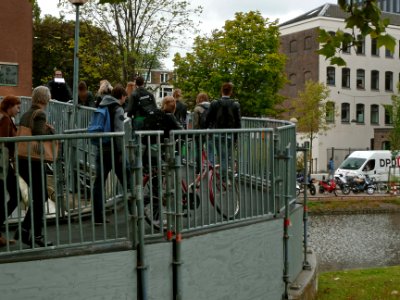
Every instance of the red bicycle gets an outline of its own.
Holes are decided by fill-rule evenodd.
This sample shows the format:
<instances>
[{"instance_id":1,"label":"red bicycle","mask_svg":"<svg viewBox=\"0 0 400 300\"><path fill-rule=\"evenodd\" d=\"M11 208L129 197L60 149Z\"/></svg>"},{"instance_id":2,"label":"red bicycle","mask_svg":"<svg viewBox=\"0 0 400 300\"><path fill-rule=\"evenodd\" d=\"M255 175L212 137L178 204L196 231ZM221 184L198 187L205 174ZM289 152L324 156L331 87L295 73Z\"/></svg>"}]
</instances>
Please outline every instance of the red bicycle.
<instances>
[{"instance_id":1,"label":"red bicycle","mask_svg":"<svg viewBox=\"0 0 400 300\"><path fill-rule=\"evenodd\" d=\"M240 207L240 198L239 185L236 172L233 175L231 179L223 180L219 172L220 166L218 165L213 166L208 160L205 152L203 148L202 155L202 168L200 173L196 175L194 181L189 184L182 178L180 186L182 191L182 206L186 217L189 211L199 208L201 200L200 194L202 189L207 189L209 197L209 201L216 210L224 219L229 220L233 219L238 215ZM151 172L146 172L143 177L144 201L144 213L146 222L151 226L158 230L162 227L160 225L166 226L166 219L164 215L166 211L166 178L164 170L158 172L158 167L153 167ZM206 184L201 184L204 180L208 180Z\"/></svg>"}]
</instances>

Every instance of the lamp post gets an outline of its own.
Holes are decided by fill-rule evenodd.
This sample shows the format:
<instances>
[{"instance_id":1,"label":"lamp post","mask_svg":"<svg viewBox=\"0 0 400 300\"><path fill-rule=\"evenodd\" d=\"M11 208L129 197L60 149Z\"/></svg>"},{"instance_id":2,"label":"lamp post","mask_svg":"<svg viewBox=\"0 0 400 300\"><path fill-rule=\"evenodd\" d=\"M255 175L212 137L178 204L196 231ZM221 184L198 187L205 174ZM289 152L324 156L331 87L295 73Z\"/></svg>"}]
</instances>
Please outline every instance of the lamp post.
<instances>
[{"instance_id":1,"label":"lamp post","mask_svg":"<svg viewBox=\"0 0 400 300\"><path fill-rule=\"evenodd\" d=\"M78 54L79 46L79 7L87 2L89 0L68 0L71 4L75 5L76 9L75 33L74 52L74 64L73 85L73 99L74 107L75 109L78 103L78 90L79 68L79 58Z\"/></svg>"}]
</instances>

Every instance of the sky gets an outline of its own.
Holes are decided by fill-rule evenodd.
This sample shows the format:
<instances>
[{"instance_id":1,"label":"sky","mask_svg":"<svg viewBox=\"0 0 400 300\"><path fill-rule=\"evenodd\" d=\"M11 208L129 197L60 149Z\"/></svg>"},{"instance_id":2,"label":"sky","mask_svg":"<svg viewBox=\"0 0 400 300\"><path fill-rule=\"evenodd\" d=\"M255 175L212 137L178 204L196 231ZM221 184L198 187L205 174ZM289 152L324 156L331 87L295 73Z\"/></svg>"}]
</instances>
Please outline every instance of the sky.
<instances>
[{"instance_id":1,"label":"sky","mask_svg":"<svg viewBox=\"0 0 400 300\"><path fill-rule=\"evenodd\" d=\"M221 29L226 20L234 19L234 14L237 12L260 11L262 15L272 21L278 19L280 23L284 22L320 6L326 3L332 3L337 4L336 0L262 0L189 0L192 7L203 6L203 13L201 17L203 21L200 27L200 35L209 35L213 29ZM59 16L59 11L57 7L59 0L37 0L42 11L42 15L46 14L50 14L55 16ZM172 68L172 54L176 52L180 52L184 54L185 49L171 48L171 57L164 61L167 68ZM191 42L186 50L190 51Z\"/></svg>"}]
</instances>

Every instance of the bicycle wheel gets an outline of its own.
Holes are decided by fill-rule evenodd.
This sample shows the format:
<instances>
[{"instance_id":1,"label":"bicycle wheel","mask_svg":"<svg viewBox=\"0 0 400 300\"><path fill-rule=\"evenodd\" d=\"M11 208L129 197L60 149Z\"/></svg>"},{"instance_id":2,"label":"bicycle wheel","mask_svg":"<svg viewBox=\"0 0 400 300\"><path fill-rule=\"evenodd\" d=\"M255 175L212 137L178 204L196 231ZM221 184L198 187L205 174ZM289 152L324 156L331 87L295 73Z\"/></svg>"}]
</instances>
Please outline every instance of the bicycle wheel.
<instances>
[{"instance_id":1,"label":"bicycle wheel","mask_svg":"<svg viewBox=\"0 0 400 300\"><path fill-rule=\"evenodd\" d=\"M210 194L210 200L212 204L216 209L218 213L228 220L234 219L238 215L240 202L239 185L236 177L232 182L229 178L227 181L221 179L220 174L218 173L211 172L210 180L209 184Z\"/></svg>"},{"instance_id":2,"label":"bicycle wheel","mask_svg":"<svg viewBox=\"0 0 400 300\"><path fill-rule=\"evenodd\" d=\"M156 230L160 230L161 228L160 224L163 224L162 228L166 229L166 220L164 214L162 213L166 211L165 202L162 198L160 202L158 187L159 186L158 177L154 176L146 180L145 180L143 188L144 206L144 215L146 222Z\"/></svg>"}]
</instances>

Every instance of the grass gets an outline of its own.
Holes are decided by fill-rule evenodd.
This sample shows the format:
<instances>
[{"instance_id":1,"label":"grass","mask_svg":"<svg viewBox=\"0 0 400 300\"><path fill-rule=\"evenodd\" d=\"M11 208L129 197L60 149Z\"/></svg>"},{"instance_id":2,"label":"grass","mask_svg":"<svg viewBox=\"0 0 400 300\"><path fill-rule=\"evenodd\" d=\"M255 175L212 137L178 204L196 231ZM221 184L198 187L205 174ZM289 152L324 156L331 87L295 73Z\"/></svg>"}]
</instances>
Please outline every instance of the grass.
<instances>
[{"instance_id":1,"label":"grass","mask_svg":"<svg viewBox=\"0 0 400 300\"><path fill-rule=\"evenodd\" d=\"M400 299L400 266L389 267L369 269L342 271L321 273L318 278L318 289L317 300L377 300Z\"/></svg>"},{"instance_id":2,"label":"grass","mask_svg":"<svg viewBox=\"0 0 400 300\"><path fill-rule=\"evenodd\" d=\"M357 200L337 200L333 198L332 200L313 200L308 202L307 204L310 214L317 214L335 212L343 212L347 211L355 213L358 211L381 211L400 210L400 199L396 197L397 198L390 198L378 200L373 200L367 198L363 199L361 198Z\"/></svg>"}]
</instances>

